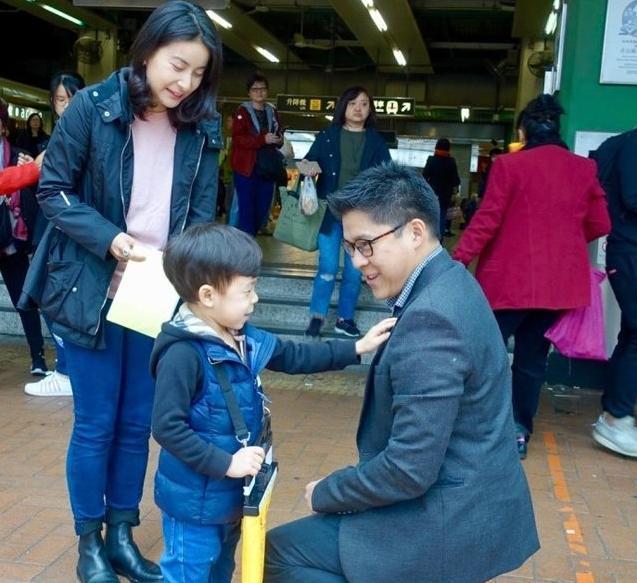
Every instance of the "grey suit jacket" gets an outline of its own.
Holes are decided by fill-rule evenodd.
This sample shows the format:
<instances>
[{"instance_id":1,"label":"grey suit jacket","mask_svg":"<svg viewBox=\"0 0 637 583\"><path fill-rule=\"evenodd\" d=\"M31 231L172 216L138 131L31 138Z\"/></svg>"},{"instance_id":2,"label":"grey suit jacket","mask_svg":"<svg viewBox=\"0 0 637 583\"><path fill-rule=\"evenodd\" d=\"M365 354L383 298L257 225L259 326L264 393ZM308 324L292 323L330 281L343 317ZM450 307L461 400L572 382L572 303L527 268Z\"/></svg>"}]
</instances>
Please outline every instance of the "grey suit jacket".
<instances>
[{"instance_id":1,"label":"grey suit jacket","mask_svg":"<svg viewBox=\"0 0 637 583\"><path fill-rule=\"evenodd\" d=\"M511 375L506 351L493 314L476 280L444 251L424 267L387 343L375 357L369 373L357 435L359 464L333 472L316 486L311 503L317 512L343 514L339 536L340 558L347 580L353 583L478 583L519 567L539 546L529 489L516 450L511 401Z\"/></svg>"}]
</instances>

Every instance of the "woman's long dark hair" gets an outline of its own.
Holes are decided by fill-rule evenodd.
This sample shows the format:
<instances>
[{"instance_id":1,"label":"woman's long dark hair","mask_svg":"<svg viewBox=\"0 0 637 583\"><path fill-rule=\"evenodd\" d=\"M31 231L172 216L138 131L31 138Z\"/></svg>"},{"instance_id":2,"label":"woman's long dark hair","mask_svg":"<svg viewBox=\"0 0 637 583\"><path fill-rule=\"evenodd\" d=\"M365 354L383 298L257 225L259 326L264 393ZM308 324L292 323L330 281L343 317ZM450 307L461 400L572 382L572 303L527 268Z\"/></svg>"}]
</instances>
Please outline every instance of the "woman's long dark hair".
<instances>
[{"instance_id":1,"label":"woman's long dark hair","mask_svg":"<svg viewBox=\"0 0 637 583\"><path fill-rule=\"evenodd\" d=\"M25 132L30 136L31 134L31 128L30 123L33 118L36 117L40 119L40 125L38 129L37 136L40 138L45 138L49 136L46 133L43 128L43 122L41 117L39 113L33 113L28 116Z\"/></svg>"},{"instance_id":2,"label":"woman's long dark hair","mask_svg":"<svg viewBox=\"0 0 637 583\"><path fill-rule=\"evenodd\" d=\"M521 111L518 117L516 127L520 128L524 131L526 143L523 149L530 149L534 147L545 145L556 145L567 148L560 135L560 117L564 111L557 99L553 96L549 94L543 94L529 102L525 108Z\"/></svg>"},{"instance_id":3,"label":"woman's long dark hair","mask_svg":"<svg viewBox=\"0 0 637 583\"><path fill-rule=\"evenodd\" d=\"M82 76L73 71L62 71L53 76L50 83L50 92L49 96L54 116L56 116L55 111L55 103L54 105L55 94L59 86L62 85L67 94L70 99L81 89L85 87L85 82Z\"/></svg>"},{"instance_id":4,"label":"woman's long dark hair","mask_svg":"<svg viewBox=\"0 0 637 583\"><path fill-rule=\"evenodd\" d=\"M368 97L370 105L369 115L365 123L365 128L376 126L376 112L371 94L363 86L354 86L345 90L339 98L337 102L333 117L332 124L341 127L345 125L345 114L349 102L355 100L362 92Z\"/></svg>"},{"instance_id":5,"label":"woman's long dark hair","mask_svg":"<svg viewBox=\"0 0 637 583\"><path fill-rule=\"evenodd\" d=\"M145 62L159 49L173 42L199 40L207 47L210 56L200 86L175 108L168 110L169 119L174 127L196 123L202 120L212 118L216 112L216 98L222 61L222 47L219 37L211 20L200 6L181 0L174 0L164 4L153 11L138 33L131 49L131 72L128 82L129 95L135 115L143 119L147 109L153 105L151 91L147 82Z\"/></svg>"}]
</instances>

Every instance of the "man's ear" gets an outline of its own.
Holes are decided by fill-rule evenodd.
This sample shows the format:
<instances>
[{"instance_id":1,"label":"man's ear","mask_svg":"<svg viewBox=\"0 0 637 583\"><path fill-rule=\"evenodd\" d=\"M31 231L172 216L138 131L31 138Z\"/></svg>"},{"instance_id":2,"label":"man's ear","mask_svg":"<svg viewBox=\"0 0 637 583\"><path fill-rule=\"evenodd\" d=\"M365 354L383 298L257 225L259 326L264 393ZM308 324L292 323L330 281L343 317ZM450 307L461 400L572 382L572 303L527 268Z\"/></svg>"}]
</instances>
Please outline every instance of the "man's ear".
<instances>
[{"instance_id":1,"label":"man's ear","mask_svg":"<svg viewBox=\"0 0 637 583\"><path fill-rule=\"evenodd\" d=\"M407 226L408 230L407 234L410 242L415 249L419 248L431 238L431 233L425 222L418 218L411 220Z\"/></svg>"},{"instance_id":2,"label":"man's ear","mask_svg":"<svg viewBox=\"0 0 637 583\"><path fill-rule=\"evenodd\" d=\"M202 305L209 308L213 308L217 302L219 298L219 293L213 286L208 284L203 284L199 289L197 294L198 302Z\"/></svg>"}]
</instances>

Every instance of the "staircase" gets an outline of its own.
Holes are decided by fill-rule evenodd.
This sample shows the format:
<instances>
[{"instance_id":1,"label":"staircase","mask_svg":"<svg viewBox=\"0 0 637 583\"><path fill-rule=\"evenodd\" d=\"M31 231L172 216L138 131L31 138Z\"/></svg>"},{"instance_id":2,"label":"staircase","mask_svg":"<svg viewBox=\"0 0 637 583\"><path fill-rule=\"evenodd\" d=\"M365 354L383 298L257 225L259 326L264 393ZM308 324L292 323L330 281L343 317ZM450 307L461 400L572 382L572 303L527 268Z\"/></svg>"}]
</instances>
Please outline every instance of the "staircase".
<instances>
[{"instance_id":1,"label":"staircase","mask_svg":"<svg viewBox=\"0 0 637 583\"><path fill-rule=\"evenodd\" d=\"M259 300L251 321L255 325L273 332L288 340L304 341L304 333L309 321L309 305L316 267L308 265L300 265L268 263L263 267L257 286ZM368 287L363 284L359 300L355 320L363 333L376 323L390 315L383 302L374 299ZM12 305L4 283L0 279L0 335L23 336L22 326L18 315ZM330 311L322 332L323 339L346 338L334 332L340 278L337 278L335 289L330 305ZM43 321L42 330L45 336L50 335ZM369 362L370 358L365 356L363 363Z\"/></svg>"}]
</instances>

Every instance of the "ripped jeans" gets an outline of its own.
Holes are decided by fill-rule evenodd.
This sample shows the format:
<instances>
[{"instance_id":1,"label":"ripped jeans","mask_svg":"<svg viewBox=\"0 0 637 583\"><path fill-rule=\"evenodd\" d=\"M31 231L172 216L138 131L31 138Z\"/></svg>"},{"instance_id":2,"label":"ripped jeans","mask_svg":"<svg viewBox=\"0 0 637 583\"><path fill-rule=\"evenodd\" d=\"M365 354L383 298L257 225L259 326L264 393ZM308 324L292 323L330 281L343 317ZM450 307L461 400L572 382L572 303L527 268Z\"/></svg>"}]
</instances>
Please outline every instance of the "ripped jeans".
<instances>
[{"instance_id":1,"label":"ripped jeans","mask_svg":"<svg viewBox=\"0 0 637 583\"><path fill-rule=\"evenodd\" d=\"M334 288L339 265L342 248L343 231L341 222L332 220L328 231L319 233L318 240L319 259L318 264L318 270L314 280L313 290L310 305L310 316L326 317ZM337 317L345 319L353 319L361 286L361 272L354 267L350 256L344 252L344 259L343 278L341 283L337 311Z\"/></svg>"}]
</instances>

